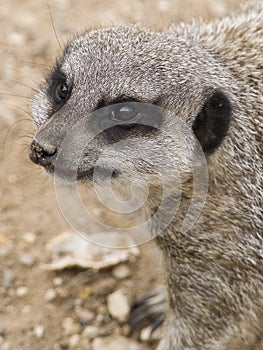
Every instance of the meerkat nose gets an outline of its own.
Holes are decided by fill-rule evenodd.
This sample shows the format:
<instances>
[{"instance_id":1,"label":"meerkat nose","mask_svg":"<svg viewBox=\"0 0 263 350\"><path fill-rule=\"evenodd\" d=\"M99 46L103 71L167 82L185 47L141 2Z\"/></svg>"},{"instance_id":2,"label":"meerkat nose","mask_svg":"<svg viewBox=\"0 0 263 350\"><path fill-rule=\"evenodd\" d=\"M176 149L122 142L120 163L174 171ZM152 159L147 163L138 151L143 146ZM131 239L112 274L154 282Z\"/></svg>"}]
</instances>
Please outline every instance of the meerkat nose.
<instances>
[{"instance_id":1,"label":"meerkat nose","mask_svg":"<svg viewBox=\"0 0 263 350\"><path fill-rule=\"evenodd\" d=\"M35 163L44 166L51 165L54 160L57 149L54 145L51 145L45 142L41 142L41 143L37 140L36 139L32 141L29 152L30 159Z\"/></svg>"}]
</instances>

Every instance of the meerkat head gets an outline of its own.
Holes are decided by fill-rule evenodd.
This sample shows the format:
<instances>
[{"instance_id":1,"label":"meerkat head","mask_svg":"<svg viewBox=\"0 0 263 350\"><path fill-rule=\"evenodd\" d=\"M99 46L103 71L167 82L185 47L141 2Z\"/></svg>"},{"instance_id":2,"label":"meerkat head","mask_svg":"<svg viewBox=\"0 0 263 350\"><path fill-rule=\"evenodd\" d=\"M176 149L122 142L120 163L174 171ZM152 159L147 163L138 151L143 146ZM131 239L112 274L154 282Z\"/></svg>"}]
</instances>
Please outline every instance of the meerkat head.
<instances>
[{"instance_id":1,"label":"meerkat head","mask_svg":"<svg viewBox=\"0 0 263 350\"><path fill-rule=\"evenodd\" d=\"M36 163L41 165L49 172L56 170L56 163L62 177L68 178L72 172L77 180L88 181L93 177L96 166L101 172L101 177L110 176L116 179L137 177L137 175L150 178L156 171L171 174L175 170L186 178L191 171L191 163L198 147L206 154L212 154L219 146L227 134L231 113L230 98L227 93L227 75L214 60L213 56L200 45L176 34L162 33L155 33L131 26L90 31L76 38L68 44L61 59L57 62L40 91L35 97L32 104L32 114L38 129L30 150L30 157Z\"/></svg>"}]
</instances>

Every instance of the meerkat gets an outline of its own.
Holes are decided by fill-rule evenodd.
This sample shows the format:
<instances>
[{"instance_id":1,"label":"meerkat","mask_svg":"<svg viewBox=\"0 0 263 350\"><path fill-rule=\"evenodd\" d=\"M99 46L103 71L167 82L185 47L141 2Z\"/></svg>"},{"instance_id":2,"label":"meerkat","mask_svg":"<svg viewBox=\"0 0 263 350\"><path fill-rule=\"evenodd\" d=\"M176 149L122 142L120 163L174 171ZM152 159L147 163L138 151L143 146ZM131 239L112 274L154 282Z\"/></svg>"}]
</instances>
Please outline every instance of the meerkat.
<instances>
[{"instance_id":1,"label":"meerkat","mask_svg":"<svg viewBox=\"0 0 263 350\"><path fill-rule=\"evenodd\" d=\"M159 128L137 123L134 119L134 109L117 109L117 119L126 121L121 125L114 125L104 131L88 145L83 144L84 155L77 163L73 147L63 164L66 168L77 169L77 181L92 182L92 174L101 149L105 144L111 148L111 156L104 159L104 169L115 170L113 182L123 181L138 174L149 183L156 166L163 171L178 169L182 180L182 196L178 212L167 226L154 240L162 252L167 281L168 305L163 335L157 350L181 350L192 349L205 350L254 349L263 337L263 176L262 168L263 136L263 1L251 1L235 14L206 24L199 20L189 24L179 24L161 32L156 32L134 25L91 30L75 37L66 47L63 53L32 103L32 115L38 130L30 148L30 157L32 161L42 166L50 173L54 172L56 158L66 134L83 117L88 119L92 112L136 102L156 105L171 111L160 118L160 125L165 124L174 137L167 137ZM183 232L180 228L190 202L193 185L191 166L197 147L201 147L206 159L209 178L206 201L199 217L189 230ZM135 134L137 142L123 149L114 148L115 141L132 139ZM121 154L133 155L116 169L116 161ZM154 211L157 204L154 189L149 204L149 212ZM177 189L170 186L166 200L176 195ZM170 163L162 160L160 154L169 154ZM107 123L109 113L104 112L101 118ZM164 214L158 218L160 224L166 219ZM177 126L178 121L183 121L184 128Z\"/></svg>"}]
</instances>

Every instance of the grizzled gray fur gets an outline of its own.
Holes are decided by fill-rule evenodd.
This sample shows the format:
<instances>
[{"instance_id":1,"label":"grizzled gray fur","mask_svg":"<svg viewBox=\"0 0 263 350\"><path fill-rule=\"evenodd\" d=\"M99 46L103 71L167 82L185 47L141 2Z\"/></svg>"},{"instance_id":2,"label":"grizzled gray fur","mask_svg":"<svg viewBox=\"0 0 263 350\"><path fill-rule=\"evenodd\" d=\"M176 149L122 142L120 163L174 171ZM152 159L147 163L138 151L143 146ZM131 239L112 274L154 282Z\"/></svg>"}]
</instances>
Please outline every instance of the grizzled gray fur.
<instances>
[{"instance_id":1,"label":"grizzled gray fur","mask_svg":"<svg viewBox=\"0 0 263 350\"><path fill-rule=\"evenodd\" d=\"M114 181L135 177L138 172L150 183L155 164L167 171L178 168L182 179L182 201L178 213L166 230L155 239L163 254L169 300L169 309L166 317L164 333L157 350L184 350L188 349L209 350L254 349L263 336L263 108L263 1L251 1L236 14L207 24L200 21L172 27L163 32L155 32L136 26L120 26L86 32L71 41L32 103L32 113L38 129L30 151L31 160L53 173L56 154L68 130L81 118L99 108L116 102L135 101L154 103L171 111L187 126L179 133L176 123L171 119L165 121L175 137L165 137L163 133L136 125L122 129L115 127L88 146L78 167L80 181L90 181L90 176L103 143L114 144L115 138L139 136L136 148L120 150L112 146L111 155L103 165L112 171L121 152L134 155L118 169ZM191 199L192 187L191 167L198 139L207 159L209 178L207 199L201 215L190 230L181 233L180 227ZM159 193L157 188L153 185L148 208L154 211ZM73 148L70 159L65 159L65 168L76 168ZM160 149L163 154L168 154L172 162L163 162L160 157ZM170 187L171 199L176 192L176 188Z\"/></svg>"}]
</instances>

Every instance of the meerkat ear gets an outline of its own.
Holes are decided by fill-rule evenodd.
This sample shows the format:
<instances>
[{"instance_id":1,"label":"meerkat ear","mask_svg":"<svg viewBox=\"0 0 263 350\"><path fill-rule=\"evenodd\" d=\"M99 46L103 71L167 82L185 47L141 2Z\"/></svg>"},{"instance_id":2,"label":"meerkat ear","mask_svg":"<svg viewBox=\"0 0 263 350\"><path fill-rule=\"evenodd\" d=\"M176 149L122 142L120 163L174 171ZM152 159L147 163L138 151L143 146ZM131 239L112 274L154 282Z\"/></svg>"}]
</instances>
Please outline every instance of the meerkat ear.
<instances>
[{"instance_id":1,"label":"meerkat ear","mask_svg":"<svg viewBox=\"0 0 263 350\"><path fill-rule=\"evenodd\" d=\"M212 153L221 143L226 135L228 131L231 117L232 110L230 101L226 95L220 90L215 90L213 94L206 102L197 116L193 125L193 129L194 133L198 140L202 148L205 153Z\"/></svg>"}]
</instances>

